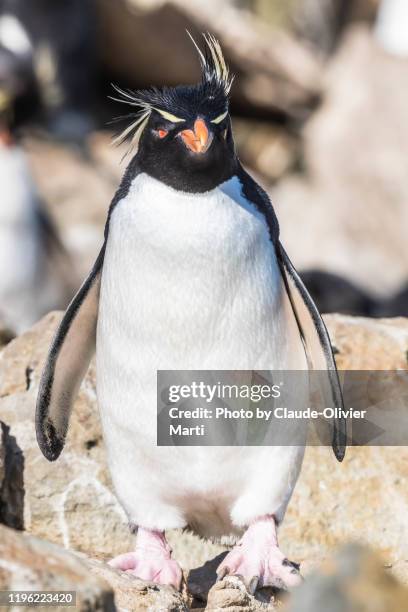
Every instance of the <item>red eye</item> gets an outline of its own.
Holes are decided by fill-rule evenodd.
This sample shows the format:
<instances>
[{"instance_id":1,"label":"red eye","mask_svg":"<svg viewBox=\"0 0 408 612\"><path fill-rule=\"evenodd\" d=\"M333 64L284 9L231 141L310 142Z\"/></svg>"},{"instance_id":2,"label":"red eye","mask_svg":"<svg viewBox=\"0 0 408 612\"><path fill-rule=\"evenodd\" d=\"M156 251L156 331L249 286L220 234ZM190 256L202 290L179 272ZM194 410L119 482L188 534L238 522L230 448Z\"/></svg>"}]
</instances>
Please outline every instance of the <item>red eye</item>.
<instances>
[{"instance_id":1,"label":"red eye","mask_svg":"<svg viewBox=\"0 0 408 612\"><path fill-rule=\"evenodd\" d=\"M159 129L157 133L158 133L158 135L161 139L165 137L168 133L168 131L164 129Z\"/></svg>"}]
</instances>

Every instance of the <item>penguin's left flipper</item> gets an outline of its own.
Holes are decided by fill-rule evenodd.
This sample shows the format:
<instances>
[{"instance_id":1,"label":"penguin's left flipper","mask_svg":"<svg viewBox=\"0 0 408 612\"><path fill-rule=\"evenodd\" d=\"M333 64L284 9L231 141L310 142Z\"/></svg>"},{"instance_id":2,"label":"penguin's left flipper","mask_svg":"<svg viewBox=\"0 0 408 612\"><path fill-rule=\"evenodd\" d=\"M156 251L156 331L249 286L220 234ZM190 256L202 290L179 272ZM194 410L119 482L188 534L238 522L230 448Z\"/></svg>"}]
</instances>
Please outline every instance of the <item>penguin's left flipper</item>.
<instances>
[{"instance_id":1,"label":"penguin's left flipper","mask_svg":"<svg viewBox=\"0 0 408 612\"><path fill-rule=\"evenodd\" d=\"M322 382L326 383L323 387L326 397L324 398L327 406L343 409L343 398L337 370L327 329L317 308L282 245L278 242L277 246L278 258L287 291L298 325L304 344L310 368L327 374ZM345 455L346 441L346 421L343 417L333 419L332 447L337 460L342 461Z\"/></svg>"},{"instance_id":2,"label":"penguin's left flipper","mask_svg":"<svg viewBox=\"0 0 408 612\"><path fill-rule=\"evenodd\" d=\"M100 282L105 248L105 244L101 250L91 272L69 305L53 340L41 378L40 383L36 409L36 431L38 443L43 454L48 460L53 461L57 459L63 448L68 427L69 419L75 398L82 380L85 375L95 349L96 331L99 303Z\"/></svg>"}]
</instances>

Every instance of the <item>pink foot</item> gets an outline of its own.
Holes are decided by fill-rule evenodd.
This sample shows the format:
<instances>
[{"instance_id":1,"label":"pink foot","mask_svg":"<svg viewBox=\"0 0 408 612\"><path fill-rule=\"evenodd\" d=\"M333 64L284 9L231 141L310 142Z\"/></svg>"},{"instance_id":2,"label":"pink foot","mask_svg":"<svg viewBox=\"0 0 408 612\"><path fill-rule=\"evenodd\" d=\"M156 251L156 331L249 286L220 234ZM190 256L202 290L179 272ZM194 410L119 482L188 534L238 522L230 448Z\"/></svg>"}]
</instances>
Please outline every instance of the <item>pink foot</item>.
<instances>
[{"instance_id":1,"label":"pink foot","mask_svg":"<svg viewBox=\"0 0 408 612\"><path fill-rule=\"evenodd\" d=\"M108 563L113 567L134 575L140 579L164 585L170 585L180 589L182 577L182 572L178 563L171 558L171 549L165 538L164 533L159 531L152 531L139 527L137 535L135 551L117 556Z\"/></svg>"},{"instance_id":2,"label":"pink foot","mask_svg":"<svg viewBox=\"0 0 408 612\"><path fill-rule=\"evenodd\" d=\"M252 595L258 587L271 586L283 589L290 589L303 581L299 571L299 565L288 560L280 550L278 546L275 521L273 516L265 516L253 522L249 527L238 544L229 552L220 565L217 570L218 579L222 579L227 575L239 575Z\"/></svg>"}]
</instances>

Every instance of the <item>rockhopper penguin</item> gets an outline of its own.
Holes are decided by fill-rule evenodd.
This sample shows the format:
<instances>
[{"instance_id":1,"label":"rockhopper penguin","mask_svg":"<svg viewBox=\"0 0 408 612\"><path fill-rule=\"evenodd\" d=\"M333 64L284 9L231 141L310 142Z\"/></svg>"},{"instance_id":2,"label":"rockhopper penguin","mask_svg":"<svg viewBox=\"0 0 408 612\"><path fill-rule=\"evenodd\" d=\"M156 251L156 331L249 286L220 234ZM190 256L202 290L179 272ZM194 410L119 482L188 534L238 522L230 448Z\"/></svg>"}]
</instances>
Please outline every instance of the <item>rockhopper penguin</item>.
<instances>
[{"instance_id":1,"label":"rockhopper penguin","mask_svg":"<svg viewBox=\"0 0 408 612\"><path fill-rule=\"evenodd\" d=\"M112 565L144 579L180 587L182 573L165 539L165 529L189 527L205 538L241 538L219 566L217 575L240 574L253 591L257 585L294 586L300 579L298 565L288 561L278 547L276 528L282 520L300 471L304 450L300 447L159 447L156 443L156 370L298 370L312 368L326 371L334 406L342 405L341 393L327 331L313 303L279 241L279 226L267 195L242 167L235 151L228 107L228 95L232 81L217 40L205 35L206 52L198 50L203 72L200 84L123 93L124 100L138 108L139 114L123 135L139 137L138 151L131 161L108 212L104 243L92 271L71 303L54 338L40 384L36 418L37 438L43 454L53 462L63 449L73 402L96 346L97 394L111 474L117 495L126 512L132 529L138 528L134 550L111 561ZM344 457L345 425L340 419L334 428L333 449L339 461Z\"/></svg>"}]
</instances>

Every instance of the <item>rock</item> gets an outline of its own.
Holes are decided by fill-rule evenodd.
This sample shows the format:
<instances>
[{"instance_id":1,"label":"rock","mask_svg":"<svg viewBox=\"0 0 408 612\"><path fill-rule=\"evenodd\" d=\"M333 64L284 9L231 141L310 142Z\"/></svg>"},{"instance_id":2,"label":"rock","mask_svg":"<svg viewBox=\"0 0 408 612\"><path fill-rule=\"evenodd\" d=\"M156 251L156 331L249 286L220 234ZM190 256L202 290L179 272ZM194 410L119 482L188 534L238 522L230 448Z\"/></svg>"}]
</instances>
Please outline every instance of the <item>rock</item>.
<instances>
[{"instance_id":1,"label":"rock","mask_svg":"<svg viewBox=\"0 0 408 612\"><path fill-rule=\"evenodd\" d=\"M190 41L185 33L186 28L198 39L200 32L209 31L220 39L226 58L237 77L232 94L232 101L245 112L273 114L277 112L292 116L303 117L305 111L313 106L319 93L320 63L309 50L284 31L269 28L249 12L237 9L232 3L209 0L204 5L198 0L174 0L147 2L143 0L128 0L114 5L108 0L98 0L101 28L101 51L105 65L121 80L133 86L170 85L197 81L199 74L197 58Z\"/></svg>"},{"instance_id":2,"label":"rock","mask_svg":"<svg viewBox=\"0 0 408 612\"><path fill-rule=\"evenodd\" d=\"M0 374L0 419L9 428L9 433L24 456L24 501L21 500L19 511L23 516L24 529L66 547L98 555L112 556L130 549L132 542L124 513L113 493L109 474L107 468L96 404L94 369L92 365L82 385L73 413L66 447L59 461L51 464L42 455L37 444L34 426L34 412L40 374L54 332L61 317L61 313L51 313L29 331L13 341L3 350Z\"/></svg>"},{"instance_id":3,"label":"rock","mask_svg":"<svg viewBox=\"0 0 408 612\"><path fill-rule=\"evenodd\" d=\"M349 22L359 22L363 21L372 25L375 22L380 4L381 4L381 0L355 0L354 2L350 3L348 11L349 12L348 19Z\"/></svg>"},{"instance_id":4,"label":"rock","mask_svg":"<svg viewBox=\"0 0 408 612\"><path fill-rule=\"evenodd\" d=\"M253 171L269 183L274 183L294 168L298 160L298 149L299 145L295 137L290 135L286 130L269 122L244 120L233 118L234 138L242 163Z\"/></svg>"},{"instance_id":5,"label":"rock","mask_svg":"<svg viewBox=\"0 0 408 612\"><path fill-rule=\"evenodd\" d=\"M161 586L138 579L124 572L118 571L111 568L107 565L97 560L87 560L87 564L93 574L102 578L109 583L115 594L115 603L120 610L131 610L135 612L144 611L148 612L156 610L163 612L187 612L188 608L182 598L181 594L171 587Z\"/></svg>"},{"instance_id":6,"label":"rock","mask_svg":"<svg viewBox=\"0 0 408 612\"><path fill-rule=\"evenodd\" d=\"M391 572L408 585L408 543L400 535L408 530L408 517L404 509L408 503L408 497L404 484L408 476L408 450L405 446L395 447L348 447L344 461L340 464L336 461L329 447L307 447L301 474L280 531L280 544L288 557L301 563L302 572L305 576L323 560L328 558L333 550L348 541L359 540L381 551L392 566ZM338 367L342 369L383 370L402 368L407 370L408 320L404 318L377 320L335 315L324 316L335 349Z\"/></svg>"},{"instance_id":7,"label":"rock","mask_svg":"<svg viewBox=\"0 0 408 612\"><path fill-rule=\"evenodd\" d=\"M7 488L8 512L12 506L28 532L95 558L108 558L132 549L132 538L129 534L125 516L114 495L109 475L96 405L94 364L90 369L82 385L73 412L66 448L57 462L49 463L43 458L37 446L34 429L34 409L40 373L52 336L62 313L51 313L29 331L11 342L3 349L0 364L0 420L4 423L0 448L0 483L3 476L0 500L4 499L5 448L21 453L25 463L16 463L16 475L7 479L8 485L21 482L12 493ZM303 470L280 532L281 546L288 558L301 562L304 576L330 554L332 549L349 540L360 539L383 552L392 567L391 572L408 583L408 546L401 534L408 531L408 517L398 508L405 508L408 502L405 484L408 474L408 452L406 448L353 447L348 449L343 463L338 465L329 448L312 447L307 449ZM325 318L337 352L336 357L340 368L407 368L408 319L378 320L331 315ZM193 568L188 579L193 594L203 602L212 586L210 603L217 598L241 596L235 584L232 593L225 593L230 587L214 587L214 561L198 572L198 567L226 549L199 539L190 534L173 531L169 535L171 545L186 574ZM122 586L114 587L119 575L102 565L91 562L92 569L107 579L125 600L132 597L133 588L139 589L121 574ZM147 602L152 594L146 591L142 598ZM4 522L4 504L0 516Z\"/></svg>"},{"instance_id":8,"label":"rock","mask_svg":"<svg viewBox=\"0 0 408 612\"><path fill-rule=\"evenodd\" d=\"M268 611L276 610L280 604L281 600L273 589L264 589L258 590L254 596L248 593L246 587L239 578L230 576L225 577L221 582L217 582L216 570L219 565L227 553L223 552L212 559L207 561L201 566L190 570L187 582L188 591L194 598L195 602L204 602L200 605L206 605L206 611L223 609L232 610L246 610L256 612L261 610Z\"/></svg>"},{"instance_id":9,"label":"rock","mask_svg":"<svg viewBox=\"0 0 408 612\"><path fill-rule=\"evenodd\" d=\"M379 555L358 544L352 544L343 548L337 553L320 569L312 574L308 578L298 589L294 591L285 610L287 612L314 612L322 610L326 612L347 612L354 610L384 612L399 612L406 609L408 598L408 588L397 581L384 566L384 562Z\"/></svg>"},{"instance_id":10,"label":"rock","mask_svg":"<svg viewBox=\"0 0 408 612\"><path fill-rule=\"evenodd\" d=\"M24 499L24 484L23 480L24 464L24 457L16 442L15 438L9 434L10 429L4 423L0 421L0 522L16 529L23 529L24 523L23 515Z\"/></svg>"},{"instance_id":11,"label":"rock","mask_svg":"<svg viewBox=\"0 0 408 612\"><path fill-rule=\"evenodd\" d=\"M210 560L206 560L204 564L190 570L188 577L187 584L189 593L195 598L201 601L206 601L210 590L213 587L217 580L216 569L228 553L224 552Z\"/></svg>"},{"instance_id":12,"label":"rock","mask_svg":"<svg viewBox=\"0 0 408 612\"><path fill-rule=\"evenodd\" d=\"M325 54L332 52L352 22L365 22L371 25L375 22L380 0L296 0L293 4L290 14L292 24L298 35L305 39L311 44Z\"/></svg>"},{"instance_id":13,"label":"rock","mask_svg":"<svg viewBox=\"0 0 408 612\"><path fill-rule=\"evenodd\" d=\"M408 320L404 318L386 319L374 319L334 315L326 315L324 318L333 344L336 350L336 359L338 367L343 370L387 370L408 369Z\"/></svg>"},{"instance_id":14,"label":"rock","mask_svg":"<svg viewBox=\"0 0 408 612\"><path fill-rule=\"evenodd\" d=\"M84 562L71 553L50 543L31 536L23 535L16 531L0 525L0 590L19 590L74 591L76 595L76 609L84 612L99 611L114 612L115 608L113 592L107 583L90 572ZM67 608L56 605L55 610L63 610ZM19 609L31 609L25 607Z\"/></svg>"},{"instance_id":15,"label":"rock","mask_svg":"<svg viewBox=\"0 0 408 612\"><path fill-rule=\"evenodd\" d=\"M404 510L408 502L408 495L404 484L408 475L408 452L406 447L348 447L344 461L340 464L336 461L330 447L307 447L301 474L280 531L280 545L288 557L301 563L302 573L307 578L311 570L330 557L331 553L346 542L358 540L382 552L386 562L392 565L391 573L402 580L404 584L408 584L408 543L402 535L408 530L408 516Z\"/></svg>"},{"instance_id":16,"label":"rock","mask_svg":"<svg viewBox=\"0 0 408 612\"><path fill-rule=\"evenodd\" d=\"M388 55L378 47L369 31L362 26L353 28L347 35L327 69L327 75L324 81L324 97L322 105L306 125L304 132L304 162L307 173L305 177L292 175L283 181L271 194L280 222L283 243L298 269L314 268L337 273L375 294L387 295L406 282L408 271L408 255L405 229L408 225L408 184L406 180L406 161L408 154L408 74L406 61ZM389 91L400 91L399 96L390 96Z\"/></svg>"},{"instance_id":17,"label":"rock","mask_svg":"<svg viewBox=\"0 0 408 612\"><path fill-rule=\"evenodd\" d=\"M227 576L221 581L216 583L211 589L208 594L208 600L205 608L206 612L217 612L221 610L227 610L230 612L239 612L243 611L252 612L272 612L280 608L279 603L275 601L270 590L267 595L261 592L257 592L256 597L250 595L240 578L233 576Z\"/></svg>"},{"instance_id":18,"label":"rock","mask_svg":"<svg viewBox=\"0 0 408 612\"><path fill-rule=\"evenodd\" d=\"M127 147L114 147L111 143L111 135L95 132L87 141L88 149L87 157L76 150L61 146L53 142L46 142L33 138L26 138L24 144L28 154L32 171L39 193L46 204L48 212L58 228L64 244L72 258L80 278L87 275L102 244L103 238L103 230L110 201L118 186L126 165L125 161L120 164Z\"/></svg>"},{"instance_id":19,"label":"rock","mask_svg":"<svg viewBox=\"0 0 408 612\"><path fill-rule=\"evenodd\" d=\"M182 595L170 587L159 587L152 583L148 583L122 572L117 571L100 561L71 553L58 546L32 536L28 536L0 525L0 590L29 590L76 591L76 610L97 611L129 610L133 612L156 610L163 612L187 612L188 609L182 599Z\"/></svg>"},{"instance_id":20,"label":"rock","mask_svg":"<svg viewBox=\"0 0 408 612\"><path fill-rule=\"evenodd\" d=\"M365 422L350 418L347 426L348 434L354 445L374 445L387 447L396 446L403 447L407 445L408 418L406 409L408 394L408 329L407 320L402 318L377 320L334 315L325 318L334 346L342 383L345 407L368 411Z\"/></svg>"}]
</instances>

